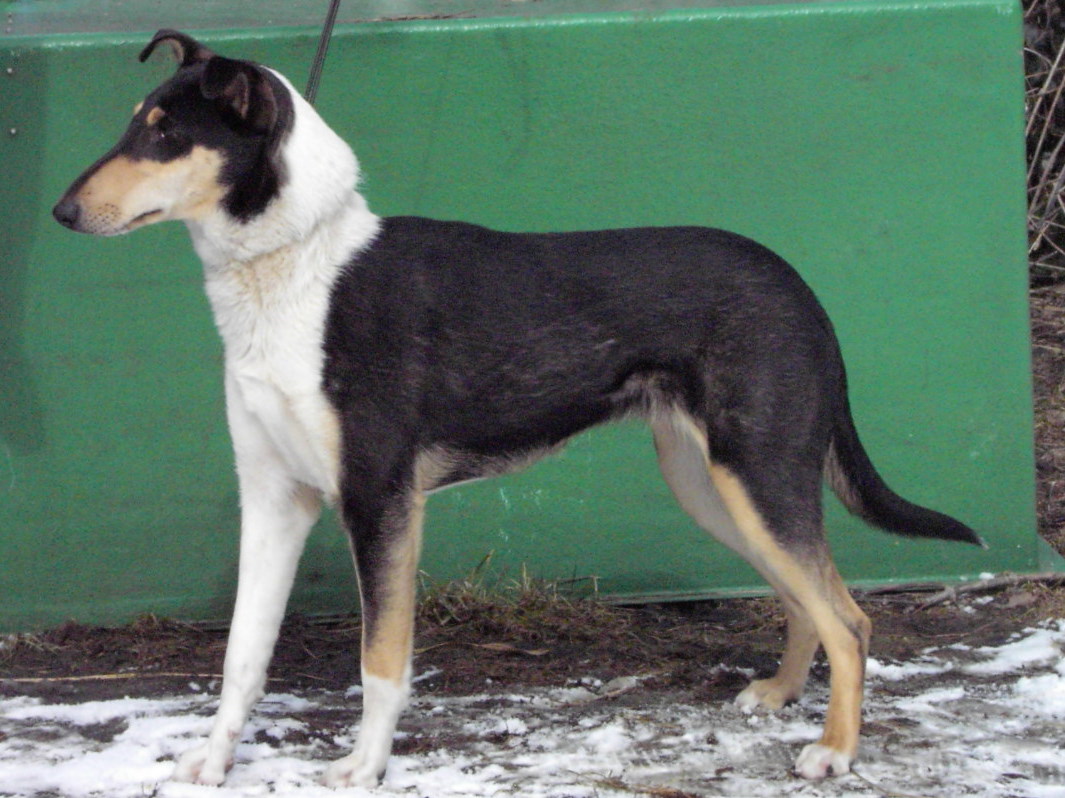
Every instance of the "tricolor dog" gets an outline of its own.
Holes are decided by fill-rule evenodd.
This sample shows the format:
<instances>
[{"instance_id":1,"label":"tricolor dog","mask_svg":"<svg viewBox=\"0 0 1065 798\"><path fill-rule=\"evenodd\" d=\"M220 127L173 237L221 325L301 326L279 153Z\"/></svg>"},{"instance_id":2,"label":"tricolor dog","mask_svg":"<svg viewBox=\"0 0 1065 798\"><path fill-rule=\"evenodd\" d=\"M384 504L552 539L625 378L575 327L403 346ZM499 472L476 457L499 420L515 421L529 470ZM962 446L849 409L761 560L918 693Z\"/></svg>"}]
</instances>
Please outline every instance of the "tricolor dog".
<instances>
[{"instance_id":1,"label":"tricolor dog","mask_svg":"<svg viewBox=\"0 0 1065 798\"><path fill-rule=\"evenodd\" d=\"M217 717L208 740L179 759L175 779L221 784L250 711L259 696L306 536L325 502L338 505L351 541L362 599L363 718L354 751L327 769L327 785L375 785L385 770L398 717L410 690L416 571L426 496L435 490L523 467L592 425L636 415L649 423L662 473L681 506L700 526L749 561L779 593L787 613L787 642L777 674L751 683L736 699L744 707L778 708L800 695L819 645L828 653L831 694L822 737L802 750L794 768L807 779L847 772L857 749L870 622L850 597L830 558L822 528L821 485L826 479L850 511L895 534L981 543L970 527L905 500L886 487L860 444L849 409L843 362L830 321L808 287L784 260L751 240L722 230L688 227L539 234L503 233L460 222L374 215L356 189L359 172L354 154L281 75L256 63L220 57L187 35L164 29L143 49L142 61L161 44L174 50L177 73L145 98L118 143L73 183L53 212L72 231L114 236L165 220L184 220L204 267L206 290L224 344L226 408L236 459L242 511L239 580Z\"/></svg>"}]
</instances>

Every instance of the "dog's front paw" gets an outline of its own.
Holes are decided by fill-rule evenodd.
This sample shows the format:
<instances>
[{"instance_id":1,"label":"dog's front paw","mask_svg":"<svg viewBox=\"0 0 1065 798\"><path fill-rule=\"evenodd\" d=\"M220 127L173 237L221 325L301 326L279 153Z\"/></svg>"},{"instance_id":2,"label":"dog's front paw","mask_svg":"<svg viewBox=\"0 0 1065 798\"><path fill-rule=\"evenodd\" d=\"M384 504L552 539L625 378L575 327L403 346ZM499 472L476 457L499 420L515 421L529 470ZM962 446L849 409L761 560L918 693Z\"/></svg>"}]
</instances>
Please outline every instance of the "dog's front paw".
<instances>
[{"instance_id":1,"label":"dog's front paw","mask_svg":"<svg viewBox=\"0 0 1065 798\"><path fill-rule=\"evenodd\" d=\"M216 755L209 744L204 744L188 751L180 757L171 778L175 781L212 786L221 785L225 779L227 770L232 766L232 761L228 754Z\"/></svg>"},{"instance_id":2,"label":"dog's front paw","mask_svg":"<svg viewBox=\"0 0 1065 798\"><path fill-rule=\"evenodd\" d=\"M796 761L794 769L799 776L808 779L822 779L831 774L839 776L849 772L852 759L852 755L818 743L805 746Z\"/></svg>"},{"instance_id":3,"label":"dog's front paw","mask_svg":"<svg viewBox=\"0 0 1065 798\"><path fill-rule=\"evenodd\" d=\"M379 763L357 752L332 763L326 770L321 781L325 786L336 788L356 787L371 788L379 785L384 776L385 763Z\"/></svg>"}]
</instances>

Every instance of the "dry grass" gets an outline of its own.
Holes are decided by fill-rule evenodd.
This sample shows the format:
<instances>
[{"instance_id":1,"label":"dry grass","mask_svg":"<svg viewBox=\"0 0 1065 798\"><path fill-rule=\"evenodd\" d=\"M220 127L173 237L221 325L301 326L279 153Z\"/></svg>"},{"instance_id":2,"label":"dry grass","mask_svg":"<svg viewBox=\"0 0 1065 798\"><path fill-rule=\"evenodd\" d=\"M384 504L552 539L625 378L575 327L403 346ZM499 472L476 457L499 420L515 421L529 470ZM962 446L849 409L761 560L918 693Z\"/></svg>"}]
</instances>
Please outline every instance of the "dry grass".
<instances>
[{"instance_id":1,"label":"dry grass","mask_svg":"<svg viewBox=\"0 0 1065 798\"><path fill-rule=\"evenodd\" d=\"M1024 0L1026 82L1027 94L1028 204L1029 247L1033 284L1065 281L1065 150L1065 11L1060 0Z\"/></svg>"},{"instance_id":2,"label":"dry grass","mask_svg":"<svg viewBox=\"0 0 1065 798\"><path fill-rule=\"evenodd\" d=\"M422 593L417 612L418 627L442 630L461 629L476 636L526 643L537 643L547 639L577 641L587 639L587 635L624 634L627 610L593 600L597 596L595 579L584 580L550 581L531 577L524 568L517 578L490 573L490 554L466 578L440 583L430 583L423 577Z\"/></svg>"},{"instance_id":3,"label":"dry grass","mask_svg":"<svg viewBox=\"0 0 1065 798\"><path fill-rule=\"evenodd\" d=\"M1065 320L1065 281L1033 288L1031 295L1031 313L1033 366L1035 405L1035 441L1037 482L1037 512L1040 533L1060 552L1065 553L1065 341L1062 330Z\"/></svg>"},{"instance_id":4,"label":"dry grass","mask_svg":"<svg viewBox=\"0 0 1065 798\"><path fill-rule=\"evenodd\" d=\"M1023 0L1027 104L1028 196L1028 223L1031 290L1031 309L1037 481L1037 502L1040 533L1060 552L1065 553L1065 9L1060 0Z\"/></svg>"}]
</instances>

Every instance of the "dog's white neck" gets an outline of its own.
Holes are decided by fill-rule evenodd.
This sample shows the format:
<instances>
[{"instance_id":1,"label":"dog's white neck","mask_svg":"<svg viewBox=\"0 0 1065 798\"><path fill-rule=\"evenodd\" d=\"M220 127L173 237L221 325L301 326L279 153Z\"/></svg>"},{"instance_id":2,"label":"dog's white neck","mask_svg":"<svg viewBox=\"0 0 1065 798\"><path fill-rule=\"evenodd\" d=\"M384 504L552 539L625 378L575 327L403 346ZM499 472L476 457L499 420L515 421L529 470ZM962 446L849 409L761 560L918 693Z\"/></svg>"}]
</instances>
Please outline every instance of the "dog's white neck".
<instances>
[{"instance_id":1,"label":"dog's white neck","mask_svg":"<svg viewBox=\"0 0 1065 798\"><path fill-rule=\"evenodd\" d=\"M318 490L329 500L337 495L339 430L335 414L321 391L324 356L323 337L334 287L355 254L367 247L379 231L380 219L370 212L363 197L356 191L358 168L354 154L287 82L295 107L294 123L280 151L285 163L285 178L280 192L259 216L241 224L220 208L207 218L187 221L193 243L204 264L206 290L224 346L228 406L234 441L243 440L249 429L266 430L271 452L297 480Z\"/></svg>"},{"instance_id":2,"label":"dog's white neck","mask_svg":"<svg viewBox=\"0 0 1065 798\"><path fill-rule=\"evenodd\" d=\"M244 270L263 257L275 258L275 253L288 248L313 250L317 245L326 246L329 251L315 251L320 261L347 260L353 253L366 246L376 234L380 221L369 209L365 200L356 190L359 177L358 163L352 150L324 121L282 75L275 73L290 91L294 108L293 125L281 150L286 173L280 193L261 214L246 222L235 220L220 208L204 218L187 221L193 244L204 265L208 282L233 269Z\"/></svg>"}]
</instances>

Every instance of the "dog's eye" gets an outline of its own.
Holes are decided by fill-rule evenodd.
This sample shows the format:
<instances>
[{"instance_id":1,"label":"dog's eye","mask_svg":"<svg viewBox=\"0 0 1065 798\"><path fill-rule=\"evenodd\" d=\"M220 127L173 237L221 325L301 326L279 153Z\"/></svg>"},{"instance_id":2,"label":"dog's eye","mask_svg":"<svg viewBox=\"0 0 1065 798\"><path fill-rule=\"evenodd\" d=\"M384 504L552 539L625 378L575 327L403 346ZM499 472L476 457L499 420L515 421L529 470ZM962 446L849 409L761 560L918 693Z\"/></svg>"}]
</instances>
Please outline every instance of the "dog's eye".
<instances>
[{"instance_id":1,"label":"dog's eye","mask_svg":"<svg viewBox=\"0 0 1065 798\"><path fill-rule=\"evenodd\" d=\"M139 147L143 157L160 161L167 161L181 156L189 149L191 142L179 121L174 120L171 116L160 109L152 109L146 117L138 135Z\"/></svg>"}]
</instances>

